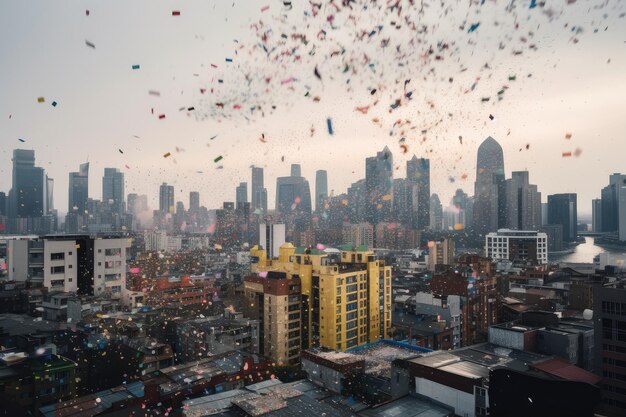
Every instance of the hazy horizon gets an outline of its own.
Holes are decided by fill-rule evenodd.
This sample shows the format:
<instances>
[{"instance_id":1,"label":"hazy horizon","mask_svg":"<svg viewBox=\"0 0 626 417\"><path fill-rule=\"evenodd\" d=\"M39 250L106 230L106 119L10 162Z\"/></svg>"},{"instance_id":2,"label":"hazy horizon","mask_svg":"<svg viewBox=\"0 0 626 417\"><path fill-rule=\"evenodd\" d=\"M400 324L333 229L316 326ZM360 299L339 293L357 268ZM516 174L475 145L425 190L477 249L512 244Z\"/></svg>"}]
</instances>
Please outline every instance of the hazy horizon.
<instances>
[{"instance_id":1,"label":"hazy horizon","mask_svg":"<svg viewBox=\"0 0 626 417\"><path fill-rule=\"evenodd\" d=\"M527 168L545 203L547 194L577 192L580 215L591 213L591 198L598 198L611 173L626 172L623 159L626 135L626 28L623 4L582 2L555 4L552 15L542 8L529 9L527 1L516 6L514 20L504 6L489 2L482 6L471 4L446 12L447 20L429 19L435 5L423 16L426 44L409 43L401 32L392 32L390 16L379 18L391 40L414 54L407 66L395 66L392 53L369 44L347 44L353 32L340 24L329 36L328 50L295 62L275 65L261 60L252 24L261 20L276 33L307 29L301 9L281 10L282 2L115 2L51 3L38 1L36 6L20 2L0 4L0 92L0 136L3 144L0 155L0 191L10 191L12 149L34 149L37 163L55 180L54 203L60 213L67 209L68 175L86 161L90 162L90 198L101 198L103 168L116 167L125 173L126 193L147 194L151 208L157 207L159 184L166 182L175 186L175 199L188 205L189 191L200 191L201 204L211 209L234 199L237 184L250 181L250 165L264 167L269 207L275 206L275 177L289 175L290 164L298 162L314 193L316 169L327 169L329 189L339 194L365 175L365 159L388 145L394 155L395 177L405 177L406 161L414 155L431 159L431 192L438 194L445 208L457 187L473 196L477 146L490 135L503 146L506 175ZM327 53L342 42L350 54L367 54L377 65L370 71L355 60L347 72L332 65ZM252 99L277 106L273 114L215 112L215 101L241 99L242 107ZM243 74L292 74L293 81L275 82L269 87L242 84ZM389 106L405 78L415 95L392 111ZM441 61L419 56L442 40L450 44ZM482 22L474 33L457 29L464 23ZM379 17L375 13L357 29L368 29ZM327 133L327 118L332 118L334 135ZM354 108L372 106L366 116ZM562 153L578 151L580 156L562 157ZM312 73L319 65L321 81ZM497 100L497 91L504 91L502 101ZM379 91L374 105L373 87ZM172 16L172 10L180 10L181 16ZM341 76L353 74L348 82Z\"/></svg>"}]
</instances>

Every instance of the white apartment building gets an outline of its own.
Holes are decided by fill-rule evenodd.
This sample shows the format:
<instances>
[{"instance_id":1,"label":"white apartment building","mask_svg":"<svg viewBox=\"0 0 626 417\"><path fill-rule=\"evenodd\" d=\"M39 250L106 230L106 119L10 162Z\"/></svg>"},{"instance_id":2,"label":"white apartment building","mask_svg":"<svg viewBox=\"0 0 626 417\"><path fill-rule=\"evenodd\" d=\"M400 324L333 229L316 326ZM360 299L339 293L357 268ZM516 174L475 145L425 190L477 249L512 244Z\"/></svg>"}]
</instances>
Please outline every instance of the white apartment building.
<instances>
[{"instance_id":1,"label":"white apartment building","mask_svg":"<svg viewBox=\"0 0 626 417\"><path fill-rule=\"evenodd\" d=\"M542 232L505 229L499 229L498 231L489 233L486 237L485 250L486 256L496 261L508 260L513 261L530 261L539 264L548 264L548 258L547 234Z\"/></svg>"},{"instance_id":2,"label":"white apartment building","mask_svg":"<svg viewBox=\"0 0 626 417\"><path fill-rule=\"evenodd\" d=\"M109 295L113 298L122 298L122 292L126 287L126 252L130 245L130 239L126 238L115 238L113 239L95 239L93 247L94 257L94 273L93 292L95 296L104 295Z\"/></svg>"}]
</instances>

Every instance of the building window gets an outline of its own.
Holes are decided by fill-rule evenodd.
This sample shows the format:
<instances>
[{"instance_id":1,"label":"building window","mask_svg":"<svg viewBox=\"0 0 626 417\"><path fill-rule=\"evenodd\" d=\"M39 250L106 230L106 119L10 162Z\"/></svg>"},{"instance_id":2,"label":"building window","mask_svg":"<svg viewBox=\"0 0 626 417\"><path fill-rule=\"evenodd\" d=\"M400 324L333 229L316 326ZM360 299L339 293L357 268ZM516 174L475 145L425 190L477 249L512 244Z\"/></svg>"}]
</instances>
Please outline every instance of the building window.
<instances>
[{"instance_id":1,"label":"building window","mask_svg":"<svg viewBox=\"0 0 626 417\"><path fill-rule=\"evenodd\" d=\"M58 252L60 253L51 253L50 258L52 261L59 260L64 260L65 256L66 255L62 252Z\"/></svg>"},{"instance_id":2,"label":"building window","mask_svg":"<svg viewBox=\"0 0 626 417\"><path fill-rule=\"evenodd\" d=\"M65 272L65 266L53 266L55 267L51 267L51 274L61 274Z\"/></svg>"}]
</instances>

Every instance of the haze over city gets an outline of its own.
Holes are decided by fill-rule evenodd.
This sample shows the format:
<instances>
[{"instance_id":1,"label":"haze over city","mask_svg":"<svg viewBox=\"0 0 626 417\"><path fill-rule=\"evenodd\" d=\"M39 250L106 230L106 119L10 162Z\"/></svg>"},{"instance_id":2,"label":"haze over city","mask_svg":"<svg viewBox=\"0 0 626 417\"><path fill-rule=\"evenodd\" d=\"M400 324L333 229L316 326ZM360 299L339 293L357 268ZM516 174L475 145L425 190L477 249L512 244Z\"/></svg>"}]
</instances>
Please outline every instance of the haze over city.
<instances>
[{"instance_id":1,"label":"haze over city","mask_svg":"<svg viewBox=\"0 0 626 417\"><path fill-rule=\"evenodd\" d=\"M450 22L432 19L432 42L450 37L457 40L455 57L436 66L437 77L430 77L431 63L418 70L412 81L416 97L391 114L386 102L365 116L353 109L369 96L368 84L356 75L352 95L343 91L345 85L319 57L322 85L314 88L319 102L275 88L266 95L277 107L273 113L247 121L242 118L214 117L200 88L216 86L211 64L216 63L227 87L231 71L255 71L254 55L234 54L238 47L256 42L251 24L261 19L278 29L298 24L302 10L282 11L280 1L262 13L263 2L184 2L177 4L149 1L80 4L4 2L0 6L0 81L2 121L0 125L0 189L9 190L12 149L35 149L37 161L55 181L55 206L63 213L66 209L68 172L77 170L80 163L91 162L90 195L100 199L101 177L104 167L116 167L125 172L126 192L148 194L150 207L157 207L158 185L165 181L175 186L176 200L186 201L189 190L200 190L203 205L213 209L234 198L234 187L241 181L250 181L250 165L264 166L269 200L273 207L275 177L288 175L290 163L300 163L303 175L313 184L315 169L328 169L329 189L338 194L365 174L364 159L389 146L394 156L395 177L405 177L405 161L413 156L431 158L431 190L438 193L445 207L458 187L473 195L477 146L489 135L503 146L506 177L514 170L529 170L531 182L545 195L562 192L577 192L580 214L591 213L591 198L597 198L610 173L623 171L626 94L625 26L620 2L596 10L587 1L559 7L553 16L520 7L518 18L525 32L505 31L506 50L500 50L503 5L475 8L470 18L483 23L473 34L457 30L465 15L450 12ZM407 154L400 148L398 132L390 136L395 119L408 119L416 129L406 133ZM292 75L314 86L313 64L291 67ZM526 48L521 56L511 53L531 29L536 50ZM494 94L504 83L508 88L500 102ZM394 70L388 68L390 85L377 88L392 91ZM334 135L327 134L326 118L332 118ZM582 151L578 157L562 157L563 152L573 152ZM339 39L346 34L340 26L334 35ZM182 11L178 18L171 17L173 7ZM149 90L159 90L160 98L150 95ZM258 70L266 71L268 64L260 62ZM150 110L167 115L159 120ZM492 96L491 102L481 102L482 96ZM195 113L178 110L195 106ZM212 161L222 155L219 165ZM95 48L84 45L87 39Z\"/></svg>"}]
</instances>

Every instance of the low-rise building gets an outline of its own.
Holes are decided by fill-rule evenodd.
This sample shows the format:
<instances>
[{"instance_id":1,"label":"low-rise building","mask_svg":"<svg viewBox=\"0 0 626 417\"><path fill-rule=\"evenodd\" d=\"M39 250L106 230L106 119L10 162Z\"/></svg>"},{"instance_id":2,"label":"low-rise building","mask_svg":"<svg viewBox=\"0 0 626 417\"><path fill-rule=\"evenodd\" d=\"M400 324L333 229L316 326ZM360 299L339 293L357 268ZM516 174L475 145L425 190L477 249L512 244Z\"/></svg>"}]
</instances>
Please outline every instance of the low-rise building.
<instances>
[{"instance_id":1,"label":"low-rise building","mask_svg":"<svg viewBox=\"0 0 626 417\"><path fill-rule=\"evenodd\" d=\"M533 231L514 230L506 229L500 229L496 232L491 232L485 236L485 252L487 257L495 261L504 260L509 260L515 262L526 262L543 265L548 263L548 254L547 237L546 233Z\"/></svg>"}]
</instances>

